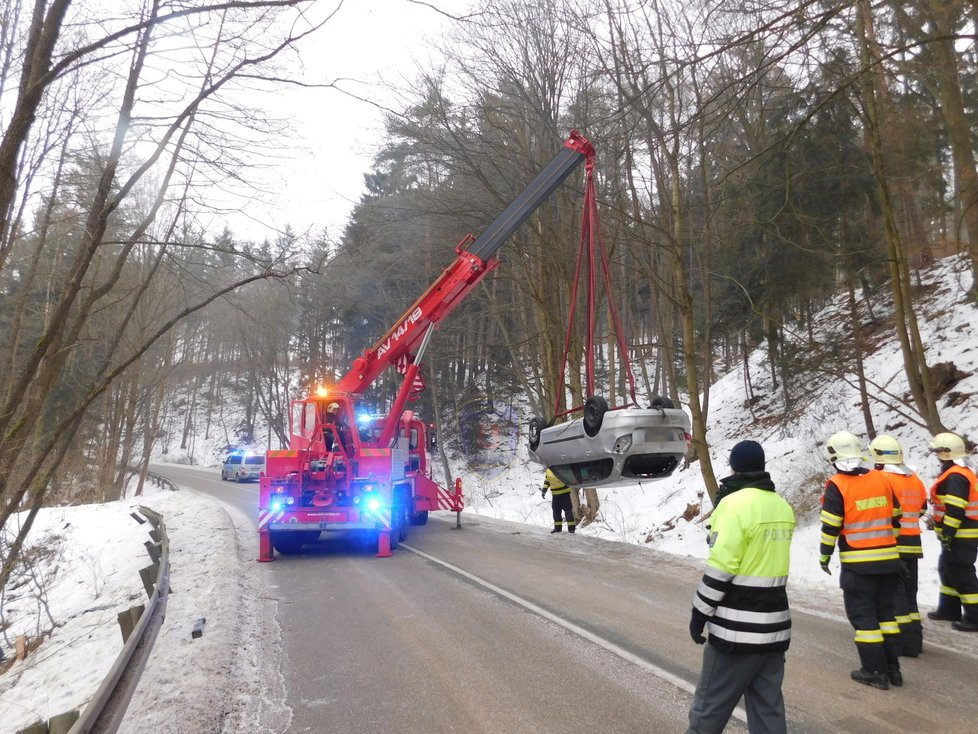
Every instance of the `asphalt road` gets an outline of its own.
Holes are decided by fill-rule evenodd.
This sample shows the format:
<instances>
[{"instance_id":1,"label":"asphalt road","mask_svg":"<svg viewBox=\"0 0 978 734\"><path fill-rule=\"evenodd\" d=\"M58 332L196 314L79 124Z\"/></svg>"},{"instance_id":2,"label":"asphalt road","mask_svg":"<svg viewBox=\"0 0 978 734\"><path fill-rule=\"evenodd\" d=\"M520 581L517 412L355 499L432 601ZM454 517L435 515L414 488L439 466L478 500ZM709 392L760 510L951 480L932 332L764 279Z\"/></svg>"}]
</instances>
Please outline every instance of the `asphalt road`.
<instances>
[{"instance_id":1,"label":"asphalt road","mask_svg":"<svg viewBox=\"0 0 978 734\"><path fill-rule=\"evenodd\" d=\"M374 551L341 534L329 535L297 556L280 556L272 563L255 565L277 602L282 635L281 672L293 716L288 732L501 732L554 733L683 732L703 650L688 638L689 602L702 570L699 562L576 534L551 536L547 530L463 514L463 527L456 530L454 513L432 514L428 526L412 528L409 540L390 558L375 558ZM785 689L790 733L973 732L978 715L975 678L978 667L978 637L956 632L945 625L925 624L925 654L902 662L905 686L885 692L860 686L848 678L858 661L839 596L823 589L791 585L793 640L787 658ZM179 484L212 495L256 517L257 486L221 483L218 471L166 467L155 469ZM726 731L746 731L741 710Z\"/></svg>"}]
</instances>

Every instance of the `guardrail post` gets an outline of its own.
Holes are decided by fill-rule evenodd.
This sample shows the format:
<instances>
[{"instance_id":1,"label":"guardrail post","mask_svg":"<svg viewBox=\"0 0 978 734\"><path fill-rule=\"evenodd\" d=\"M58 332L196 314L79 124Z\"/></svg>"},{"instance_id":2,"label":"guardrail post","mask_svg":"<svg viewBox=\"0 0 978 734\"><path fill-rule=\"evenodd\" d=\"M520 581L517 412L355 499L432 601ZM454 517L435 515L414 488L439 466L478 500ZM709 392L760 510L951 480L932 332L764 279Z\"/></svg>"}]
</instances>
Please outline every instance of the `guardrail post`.
<instances>
[{"instance_id":1,"label":"guardrail post","mask_svg":"<svg viewBox=\"0 0 978 734\"><path fill-rule=\"evenodd\" d=\"M48 725L48 730L49 734L68 734L72 726L79 719L79 712L76 710L57 715L50 719Z\"/></svg>"},{"instance_id":2,"label":"guardrail post","mask_svg":"<svg viewBox=\"0 0 978 734\"><path fill-rule=\"evenodd\" d=\"M130 608L122 612L118 613L117 617L121 630L124 644L129 638L142 615L145 609L145 605L139 605Z\"/></svg>"},{"instance_id":3,"label":"guardrail post","mask_svg":"<svg viewBox=\"0 0 978 734\"><path fill-rule=\"evenodd\" d=\"M155 563L139 570L140 577L144 585L144 588L148 597L152 597L154 589L159 573L159 563Z\"/></svg>"},{"instance_id":4,"label":"guardrail post","mask_svg":"<svg viewBox=\"0 0 978 734\"><path fill-rule=\"evenodd\" d=\"M150 541L146 541L144 544L151 559L154 564L158 564L161 556L161 543L154 543Z\"/></svg>"}]
</instances>

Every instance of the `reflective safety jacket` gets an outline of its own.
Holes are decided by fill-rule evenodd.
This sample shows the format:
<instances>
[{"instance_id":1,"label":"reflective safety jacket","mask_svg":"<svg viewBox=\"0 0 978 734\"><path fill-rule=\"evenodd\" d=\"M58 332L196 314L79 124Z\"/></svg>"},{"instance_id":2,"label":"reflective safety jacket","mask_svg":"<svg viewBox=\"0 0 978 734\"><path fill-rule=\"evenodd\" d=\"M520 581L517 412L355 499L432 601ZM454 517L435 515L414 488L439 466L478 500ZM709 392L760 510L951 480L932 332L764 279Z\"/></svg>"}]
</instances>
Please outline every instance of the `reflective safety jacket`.
<instances>
[{"instance_id":1,"label":"reflective safety jacket","mask_svg":"<svg viewBox=\"0 0 978 734\"><path fill-rule=\"evenodd\" d=\"M572 489L565 484L548 468L545 473L543 488L544 493L548 490L555 496L566 494L568 494Z\"/></svg>"},{"instance_id":2,"label":"reflective safety jacket","mask_svg":"<svg viewBox=\"0 0 978 734\"><path fill-rule=\"evenodd\" d=\"M898 553L902 556L923 556L920 520L927 503L927 491L923 483L917 475L904 465L884 465L881 471L899 502L902 514L900 520L900 531L897 540Z\"/></svg>"},{"instance_id":3,"label":"reflective safety jacket","mask_svg":"<svg viewBox=\"0 0 978 734\"><path fill-rule=\"evenodd\" d=\"M711 548L704 574L693 598L693 607L708 617L706 628L709 633L709 643L721 651L738 654L783 651L789 647L791 623L786 589L790 560L790 544L795 525L792 507L772 489L745 487L725 496L715 509L711 519Z\"/></svg>"},{"instance_id":4,"label":"reflective safety jacket","mask_svg":"<svg viewBox=\"0 0 978 734\"><path fill-rule=\"evenodd\" d=\"M898 572L901 567L896 539L900 531L901 506L882 472L860 468L850 472L840 472L828 479L822 498L820 555L831 556L838 542L841 563L849 570L866 574Z\"/></svg>"},{"instance_id":5,"label":"reflective safety jacket","mask_svg":"<svg viewBox=\"0 0 978 734\"><path fill-rule=\"evenodd\" d=\"M969 468L946 462L942 464L943 472L931 489L931 500L934 506L935 529L956 541L973 546L978 545L978 483L975 473Z\"/></svg>"}]
</instances>

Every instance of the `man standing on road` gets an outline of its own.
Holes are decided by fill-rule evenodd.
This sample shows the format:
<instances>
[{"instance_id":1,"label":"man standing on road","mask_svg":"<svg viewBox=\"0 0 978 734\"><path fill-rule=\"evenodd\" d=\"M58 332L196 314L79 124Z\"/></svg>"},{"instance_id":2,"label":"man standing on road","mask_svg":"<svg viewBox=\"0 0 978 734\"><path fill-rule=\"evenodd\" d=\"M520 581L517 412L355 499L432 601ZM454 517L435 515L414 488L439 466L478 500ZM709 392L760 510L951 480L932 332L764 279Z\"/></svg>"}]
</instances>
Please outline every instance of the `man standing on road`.
<instances>
[{"instance_id":1,"label":"man standing on road","mask_svg":"<svg viewBox=\"0 0 978 734\"><path fill-rule=\"evenodd\" d=\"M543 486L541 492L544 499L548 490L551 492L554 527L550 534L562 532L564 518L566 518L569 533L575 533L576 525L574 518L571 494L571 488L565 484L548 468L546 472Z\"/></svg>"},{"instance_id":2,"label":"man standing on road","mask_svg":"<svg viewBox=\"0 0 978 734\"><path fill-rule=\"evenodd\" d=\"M902 512L897 547L898 553L906 568L902 573L902 585L898 589L894 599L894 613L899 628L900 654L907 657L918 657L922 650L922 631L921 618L917 602L918 582L918 562L923 555L920 520L927 503L927 493L922 481L904 462L902 449L894 436L879 434L868 446L875 469L883 473L899 503Z\"/></svg>"},{"instance_id":3,"label":"man standing on road","mask_svg":"<svg viewBox=\"0 0 978 734\"><path fill-rule=\"evenodd\" d=\"M709 631L709 643L704 650L702 673L694 695L687 734L720 734L742 696L745 701L749 731L753 733L780 734L787 731L782 686L784 671L784 654L790 643L791 622L786 588L795 518L791 506L775 492L775 487L765 468L765 455L760 443L743 440L732 448L728 463L735 474L722 480L722 488L711 518L710 549L704 574L693 599L690 633L697 645L707 641L703 630Z\"/></svg>"},{"instance_id":4,"label":"man standing on road","mask_svg":"<svg viewBox=\"0 0 978 734\"><path fill-rule=\"evenodd\" d=\"M974 564L978 555L978 489L975 474L966 462L967 450L963 439L954 433L941 433L933 437L930 447L940 461L942 473L931 489L935 529L942 546L938 567L941 586L937 611L927 613L930 620L952 621L952 626L959 631L978 632L978 578Z\"/></svg>"},{"instance_id":5,"label":"man standing on road","mask_svg":"<svg viewBox=\"0 0 978 734\"><path fill-rule=\"evenodd\" d=\"M851 678L859 683L884 690L904 684L899 665L899 630L893 610L894 596L900 583L902 564L897 548L901 512L898 501L882 473L862 468L863 454L858 438L850 432L842 431L831 436L825 445L825 453L837 472L827 482L822 498L821 522L820 565L825 573L830 574L829 561L838 541L841 566L840 579L846 615L855 631L855 643L862 667L851 672Z\"/></svg>"}]
</instances>

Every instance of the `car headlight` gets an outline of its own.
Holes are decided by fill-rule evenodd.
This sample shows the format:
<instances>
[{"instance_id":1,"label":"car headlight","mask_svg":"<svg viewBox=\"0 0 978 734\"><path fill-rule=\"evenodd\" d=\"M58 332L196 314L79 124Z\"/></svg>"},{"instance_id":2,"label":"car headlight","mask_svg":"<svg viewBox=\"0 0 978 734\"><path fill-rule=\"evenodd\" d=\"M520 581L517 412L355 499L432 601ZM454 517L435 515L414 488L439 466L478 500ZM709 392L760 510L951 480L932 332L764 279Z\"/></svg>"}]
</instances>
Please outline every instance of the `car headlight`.
<instances>
[{"instance_id":1,"label":"car headlight","mask_svg":"<svg viewBox=\"0 0 978 734\"><path fill-rule=\"evenodd\" d=\"M631 433L618 438L615 443L613 449L613 453L618 454L623 454L629 451L632 445L632 438Z\"/></svg>"}]
</instances>

